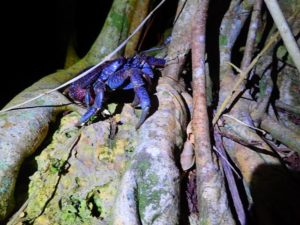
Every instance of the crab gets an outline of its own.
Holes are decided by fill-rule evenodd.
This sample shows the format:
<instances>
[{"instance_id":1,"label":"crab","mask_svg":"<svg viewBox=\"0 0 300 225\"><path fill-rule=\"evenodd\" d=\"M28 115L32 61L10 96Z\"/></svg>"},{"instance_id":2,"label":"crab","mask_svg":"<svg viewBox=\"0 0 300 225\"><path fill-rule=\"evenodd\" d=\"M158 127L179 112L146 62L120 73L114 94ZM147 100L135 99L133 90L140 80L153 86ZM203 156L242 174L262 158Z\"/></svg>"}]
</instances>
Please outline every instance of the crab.
<instances>
[{"instance_id":1,"label":"crab","mask_svg":"<svg viewBox=\"0 0 300 225\"><path fill-rule=\"evenodd\" d=\"M120 57L114 60L105 63L97 67L85 76L71 84L68 88L68 93L69 97L84 104L88 108L85 114L80 119L78 123L79 126L83 126L92 117L96 115L98 111L102 110L106 93L118 89L129 90L133 88L135 95L132 105L134 107L140 105L142 112L140 119L136 125L136 130L140 127L146 119L150 111L151 103L149 94L147 90L147 84L150 84L152 79L154 78L153 68L162 68L165 64L165 60L161 58L157 58L150 56L136 54L136 55L130 58Z\"/></svg>"}]
</instances>

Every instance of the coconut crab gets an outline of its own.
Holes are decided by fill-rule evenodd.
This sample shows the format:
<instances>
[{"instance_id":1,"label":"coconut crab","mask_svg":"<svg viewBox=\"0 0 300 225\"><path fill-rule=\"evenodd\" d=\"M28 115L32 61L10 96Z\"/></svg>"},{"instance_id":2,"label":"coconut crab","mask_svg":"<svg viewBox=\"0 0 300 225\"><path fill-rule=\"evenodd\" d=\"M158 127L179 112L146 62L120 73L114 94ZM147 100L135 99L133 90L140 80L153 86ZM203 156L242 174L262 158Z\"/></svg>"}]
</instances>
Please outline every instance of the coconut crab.
<instances>
[{"instance_id":1,"label":"coconut crab","mask_svg":"<svg viewBox=\"0 0 300 225\"><path fill-rule=\"evenodd\" d=\"M67 90L68 95L74 100L85 104L88 109L84 115L79 120L78 125L82 126L102 108L106 93L118 89L128 90L132 88L136 94L132 103L133 108L140 105L142 112L140 119L136 126L136 130L139 128L148 116L151 104L149 95L147 89L147 84L151 83L151 79L154 78L153 68L162 68L165 64L165 60L161 58L157 58L141 54L137 54L130 58L121 57L103 64L96 68L85 76L71 84Z\"/></svg>"}]
</instances>

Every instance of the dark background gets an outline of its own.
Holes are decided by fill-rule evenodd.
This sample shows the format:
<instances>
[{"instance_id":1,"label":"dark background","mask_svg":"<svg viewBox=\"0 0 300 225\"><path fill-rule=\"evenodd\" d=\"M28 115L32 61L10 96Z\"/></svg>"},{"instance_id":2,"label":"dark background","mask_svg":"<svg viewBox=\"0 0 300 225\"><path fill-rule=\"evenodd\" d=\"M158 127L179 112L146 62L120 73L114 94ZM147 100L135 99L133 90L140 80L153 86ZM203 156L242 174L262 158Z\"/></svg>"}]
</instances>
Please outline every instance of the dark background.
<instances>
[{"instance_id":1,"label":"dark background","mask_svg":"<svg viewBox=\"0 0 300 225\"><path fill-rule=\"evenodd\" d=\"M1 66L0 106L1 108L18 93L44 76L63 68L64 64L66 48L71 34L76 36L76 50L81 57L86 53L100 31L112 1L108 0L45 0L41 1L35 0L28 1L10 1L1 7L1 34L2 38L1 53L2 53Z\"/></svg>"}]
</instances>

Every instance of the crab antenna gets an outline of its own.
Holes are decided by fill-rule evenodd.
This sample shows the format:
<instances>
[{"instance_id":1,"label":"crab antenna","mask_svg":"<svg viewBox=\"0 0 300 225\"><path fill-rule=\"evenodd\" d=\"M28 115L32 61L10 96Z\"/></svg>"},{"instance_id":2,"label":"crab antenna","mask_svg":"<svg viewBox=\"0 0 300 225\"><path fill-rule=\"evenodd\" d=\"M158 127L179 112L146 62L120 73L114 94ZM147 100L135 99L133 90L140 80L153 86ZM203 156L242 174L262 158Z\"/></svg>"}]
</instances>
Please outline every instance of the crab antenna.
<instances>
[{"instance_id":1,"label":"crab antenna","mask_svg":"<svg viewBox=\"0 0 300 225\"><path fill-rule=\"evenodd\" d=\"M86 75L100 65L109 60L119 51L125 46L128 42L143 26L149 19L154 13L157 9L158 10L161 6L166 0L162 0L147 16L136 28L117 48L104 58L104 59L94 66L80 74L74 78L68 81L57 87L28 100L23 102L4 109L0 111L0 113L6 112L13 109L19 108L19 107L31 102L44 96L60 89L78 80Z\"/></svg>"}]
</instances>

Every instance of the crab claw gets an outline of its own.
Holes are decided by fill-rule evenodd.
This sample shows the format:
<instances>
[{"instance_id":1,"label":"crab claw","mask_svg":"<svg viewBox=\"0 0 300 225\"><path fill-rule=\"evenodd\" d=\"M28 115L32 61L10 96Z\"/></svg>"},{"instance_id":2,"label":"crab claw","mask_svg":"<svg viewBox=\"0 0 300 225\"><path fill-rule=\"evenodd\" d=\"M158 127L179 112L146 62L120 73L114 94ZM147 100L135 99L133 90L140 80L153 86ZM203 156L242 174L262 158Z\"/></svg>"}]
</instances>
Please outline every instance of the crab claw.
<instances>
[{"instance_id":1,"label":"crab claw","mask_svg":"<svg viewBox=\"0 0 300 225\"><path fill-rule=\"evenodd\" d=\"M98 109L92 106L93 107L90 107L86 113L81 117L79 121L79 122L75 125L79 127L84 125L92 116L96 115L96 114L98 110Z\"/></svg>"},{"instance_id":2,"label":"crab claw","mask_svg":"<svg viewBox=\"0 0 300 225\"><path fill-rule=\"evenodd\" d=\"M136 129L139 129L140 127L146 119L149 114L150 110L150 98L145 88L146 87L141 86L134 89L136 94L136 97L138 100L142 109L142 113L140 118L136 126Z\"/></svg>"},{"instance_id":3,"label":"crab claw","mask_svg":"<svg viewBox=\"0 0 300 225\"><path fill-rule=\"evenodd\" d=\"M96 95L94 101L94 103L80 119L78 123L78 126L82 126L93 116L102 108L103 100L104 97L105 85L101 80L97 80L93 86L94 91Z\"/></svg>"},{"instance_id":4,"label":"crab claw","mask_svg":"<svg viewBox=\"0 0 300 225\"><path fill-rule=\"evenodd\" d=\"M140 103L140 105L142 109L142 114L139 121L136 126L136 129L140 129L139 128L143 123L146 119L149 113L150 109L151 101L150 103L150 98L147 91L145 87L144 88L145 82L143 81L142 74L144 74L140 71L136 69L131 69L131 74L130 81L134 88L135 96L134 104Z\"/></svg>"}]
</instances>

